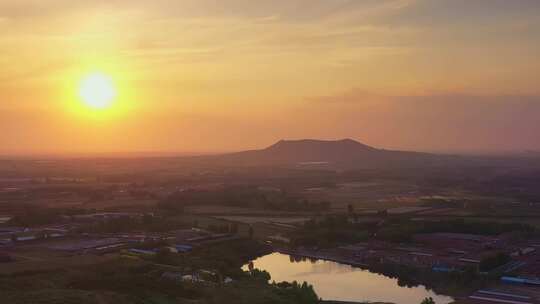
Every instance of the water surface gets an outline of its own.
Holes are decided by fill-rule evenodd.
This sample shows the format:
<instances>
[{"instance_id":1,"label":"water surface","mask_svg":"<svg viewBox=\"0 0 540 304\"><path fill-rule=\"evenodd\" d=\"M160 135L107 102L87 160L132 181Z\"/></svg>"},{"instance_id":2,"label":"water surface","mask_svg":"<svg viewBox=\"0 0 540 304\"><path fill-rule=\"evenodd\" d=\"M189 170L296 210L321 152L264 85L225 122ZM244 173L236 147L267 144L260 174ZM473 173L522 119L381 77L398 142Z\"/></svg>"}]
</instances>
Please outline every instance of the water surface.
<instances>
[{"instance_id":1,"label":"water surface","mask_svg":"<svg viewBox=\"0 0 540 304\"><path fill-rule=\"evenodd\" d=\"M277 282L286 281L296 281L301 282L305 281L314 286L316 292L323 300L386 302L402 304L417 304L427 297L432 297L437 304L446 304L454 301L451 297L436 294L422 285L412 288L399 286L397 280L378 274L346 265L328 261L308 261L292 262L289 255L273 253L254 260L254 267L269 272L273 280ZM243 270L247 270L246 264Z\"/></svg>"}]
</instances>

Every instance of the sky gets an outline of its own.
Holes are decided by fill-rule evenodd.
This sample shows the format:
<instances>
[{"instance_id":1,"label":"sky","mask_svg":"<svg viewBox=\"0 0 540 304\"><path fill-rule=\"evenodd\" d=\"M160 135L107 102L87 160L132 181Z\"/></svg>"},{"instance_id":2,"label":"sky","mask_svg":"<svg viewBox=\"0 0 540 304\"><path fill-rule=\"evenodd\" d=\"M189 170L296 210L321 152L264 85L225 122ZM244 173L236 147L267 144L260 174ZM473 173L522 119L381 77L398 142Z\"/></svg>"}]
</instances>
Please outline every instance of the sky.
<instances>
[{"instance_id":1,"label":"sky","mask_svg":"<svg viewBox=\"0 0 540 304\"><path fill-rule=\"evenodd\" d=\"M323 139L352 138L373 146L390 149L426 151L509 151L540 150L540 84L540 1L532 0L112 0L0 0L0 155L27 155L144 152L193 153L232 151L264 147L280 139L318 138ZM79 94L81 81L96 72L112 78L116 95L110 108L96 110L84 105Z\"/></svg>"}]
</instances>

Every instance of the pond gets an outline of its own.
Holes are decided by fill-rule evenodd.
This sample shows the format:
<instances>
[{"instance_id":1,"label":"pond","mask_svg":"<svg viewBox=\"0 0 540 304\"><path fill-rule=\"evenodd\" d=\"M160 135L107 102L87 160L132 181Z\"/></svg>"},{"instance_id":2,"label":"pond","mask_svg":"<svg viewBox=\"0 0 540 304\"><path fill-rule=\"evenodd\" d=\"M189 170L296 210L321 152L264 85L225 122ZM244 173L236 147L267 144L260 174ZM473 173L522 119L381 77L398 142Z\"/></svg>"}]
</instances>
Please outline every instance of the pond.
<instances>
[{"instance_id":1,"label":"pond","mask_svg":"<svg viewBox=\"0 0 540 304\"><path fill-rule=\"evenodd\" d=\"M413 288L399 286L397 279L391 278L365 270L334 262L319 260L315 262L308 260L293 263L289 255L278 253L273 253L253 260L254 267L269 272L273 281L279 282L284 281L307 282L313 286L318 296L325 300L368 302L384 302L404 304L418 304L427 297L432 297L437 304L446 304L454 301L451 297L437 294L421 285ZM248 266L246 264L242 269L247 270Z\"/></svg>"}]
</instances>

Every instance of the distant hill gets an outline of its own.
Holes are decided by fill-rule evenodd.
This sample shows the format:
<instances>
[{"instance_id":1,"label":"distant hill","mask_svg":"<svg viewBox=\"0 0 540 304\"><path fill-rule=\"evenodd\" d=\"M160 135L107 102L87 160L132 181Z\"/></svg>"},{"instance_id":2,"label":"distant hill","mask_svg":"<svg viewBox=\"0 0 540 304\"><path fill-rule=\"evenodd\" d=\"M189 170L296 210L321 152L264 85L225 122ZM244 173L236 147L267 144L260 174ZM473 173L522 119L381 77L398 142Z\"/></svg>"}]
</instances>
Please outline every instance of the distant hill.
<instances>
[{"instance_id":1,"label":"distant hill","mask_svg":"<svg viewBox=\"0 0 540 304\"><path fill-rule=\"evenodd\" d=\"M386 166L396 166L403 167L425 165L431 165L446 160L448 157L433 154L414 152L394 151L379 149L372 147L351 139L335 140L324 140L304 139L302 140L281 140L265 149L240 152L221 155L215 157L219 160L231 164L259 166L264 165L282 165L313 166L317 167L324 166L354 168L364 168Z\"/></svg>"}]
</instances>

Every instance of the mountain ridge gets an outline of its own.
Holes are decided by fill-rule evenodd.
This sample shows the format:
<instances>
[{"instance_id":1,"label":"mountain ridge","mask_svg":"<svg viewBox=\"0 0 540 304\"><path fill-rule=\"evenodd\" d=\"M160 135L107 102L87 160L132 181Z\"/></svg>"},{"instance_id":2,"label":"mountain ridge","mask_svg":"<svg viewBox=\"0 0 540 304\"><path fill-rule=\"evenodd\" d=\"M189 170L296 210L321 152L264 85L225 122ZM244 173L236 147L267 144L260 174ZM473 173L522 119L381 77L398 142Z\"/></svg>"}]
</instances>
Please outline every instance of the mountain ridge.
<instances>
[{"instance_id":1,"label":"mountain ridge","mask_svg":"<svg viewBox=\"0 0 540 304\"><path fill-rule=\"evenodd\" d=\"M336 140L303 139L295 140L280 140L273 144L263 149L243 151L225 154L218 156L218 160L234 164L255 166L266 165L307 165L311 164L316 165L328 165L352 168L375 167L388 165L395 166L416 166L436 161L443 156L420 152L395 151L376 148L355 140L348 138Z\"/></svg>"},{"instance_id":2,"label":"mountain ridge","mask_svg":"<svg viewBox=\"0 0 540 304\"><path fill-rule=\"evenodd\" d=\"M282 148L288 146L295 146L297 147L301 145L321 146L338 145L345 147L352 148L362 148L368 150L380 150L378 149L349 138L344 138L346 139L334 140L307 139L292 140L288 140L282 139L270 146L262 150L272 150Z\"/></svg>"}]
</instances>

